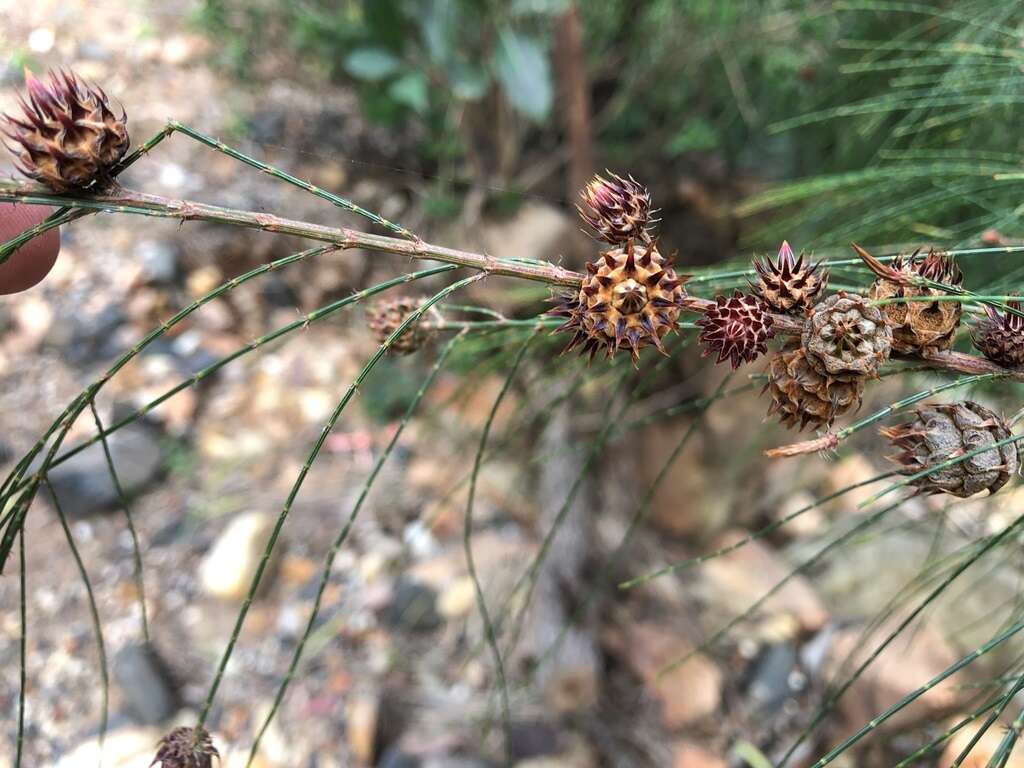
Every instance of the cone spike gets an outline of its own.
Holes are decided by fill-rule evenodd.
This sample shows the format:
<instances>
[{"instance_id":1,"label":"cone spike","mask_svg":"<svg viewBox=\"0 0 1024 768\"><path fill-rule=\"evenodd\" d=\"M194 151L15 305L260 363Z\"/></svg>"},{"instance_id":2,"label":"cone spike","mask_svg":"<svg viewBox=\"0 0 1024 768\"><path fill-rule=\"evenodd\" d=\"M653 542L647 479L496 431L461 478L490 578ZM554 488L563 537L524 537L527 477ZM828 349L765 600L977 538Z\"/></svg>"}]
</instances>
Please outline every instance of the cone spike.
<instances>
[{"instance_id":1,"label":"cone spike","mask_svg":"<svg viewBox=\"0 0 1024 768\"><path fill-rule=\"evenodd\" d=\"M646 268L650 266L652 262L652 258L655 250L654 242L649 242L638 262L641 267Z\"/></svg>"}]
</instances>

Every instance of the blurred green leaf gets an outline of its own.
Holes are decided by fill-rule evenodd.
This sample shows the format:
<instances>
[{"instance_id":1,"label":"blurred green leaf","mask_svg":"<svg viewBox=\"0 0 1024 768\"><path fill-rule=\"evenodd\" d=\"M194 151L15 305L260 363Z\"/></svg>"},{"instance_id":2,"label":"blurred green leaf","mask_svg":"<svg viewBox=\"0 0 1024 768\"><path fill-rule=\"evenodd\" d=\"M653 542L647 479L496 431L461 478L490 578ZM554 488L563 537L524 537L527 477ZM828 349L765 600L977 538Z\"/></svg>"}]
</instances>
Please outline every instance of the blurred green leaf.
<instances>
[{"instance_id":1,"label":"blurred green leaf","mask_svg":"<svg viewBox=\"0 0 1024 768\"><path fill-rule=\"evenodd\" d=\"M718 135L713 125L701 118L695 118L687 121L680 130L675 133L668 141L666 147L666 152L672 155L678 155L689 151L708 150L717 147L719 143Z\"/></svg>"},{"instance_id":2,"label":"blurred green leaf","mask_svg":"<svg viewBox=\"0 0 1024 768\"><path fill-rule=\"evenodd\" d=\"M500 31L495 63L497 74L510 104L520 112L537 121L544 119L549 113L553 96L553 86L548 58L541 45L535 40L507 29Z\"/></svg>"},{"instance_id":3,"label":"blurred green leaf","mask_svg":"<svg viewBox=\"0 0 1024 768\"><path fill-rule=\"evenodd\" d=\"M563 13L569 9L570 5L569 0L513 0L510 6L510 12L514 15L528 15L532 14L541 15L555 15Z\"/></svg>"},{"instance_id":4,"label":"blurred green leaf","mask_svg":"<svg viewBox=\"0 0 1024 768\"><path fill-rule=\"evenodd\" d=\"M427 52L431 60L438 65L450 60L453 50L453 42L457 28L458 16L456 6L448 0L436 0L430 4L428 9L418 16L418 20Z\"/></svg>"},{"instance_id":5,"label":"blurred green leaf","mask_svg":"<svg viewBox=\"0 0 1024 768\"><path fill-rule=\"evenodd\" d=\"M421 114L426 112L429 106L428 87L426 78L421 72L411 72L394 81L388 89L389 95L396 101L408 107Z\"/></svg>"},{"instance_id":6,"label":"blurred green leaf","mask_svg":"<svg viewBox=\"0 0 1024 768\"><path fill-rule=\"evenodd\" d=\"M763 753L763 752L750 742L744 741L740 741L733 747L733 755L741 759L751 768L772 768L772 764Z\"/></svg>"},{"instance_id":7,"label":"blurred green leaf","mask_svg":"<svg viewBox=\"0 0 1024 768\"><path fill-rule=\"evenodd\" d=\"M477 101L486 94L489 84L488 72L479 67L475 67L465 62L457 61L452 63L447 72L453 95L458 99L465 101Z\"/></svg>"},{"instance_id":8,"label":"blurred green leaf","mask_svg":"<svg viewBox=\"0 0 1024 768\"><path fill-rule=\"evenodd\" d=\"M396 74L401 67L402 63L400 59L385 49L377 48L361 48L353 51L345 58L344 67L349 74L359 79L373 81L381 80Z\"/></svg>"},{"instance_id":9,"label":"blurred green leaf","mask_svg":"<svg viewBox=\"0 0 1024 768\"><path fill-rule=\"evenodd\" d=\"M424 214L429 218L439 220L445 220L454 218L460 212L462 207L460 198L443 189L438 189L428 193L423 200L423 206Z\"/></svg>"},{"instance_id":10,"label":"blurred green leaf","mask_svg":"<svg viewBox=\"0 0 1024 768\"><path fill-rule=\"evenodd\" d=\"M419 380L410 370L414 364L409 361L385 357L374 367L373 386L367 388L361 401L368 416L374 421L380 423L387 423L397 418L406 410L419 388Z\"/></svg>"}]
</instances>

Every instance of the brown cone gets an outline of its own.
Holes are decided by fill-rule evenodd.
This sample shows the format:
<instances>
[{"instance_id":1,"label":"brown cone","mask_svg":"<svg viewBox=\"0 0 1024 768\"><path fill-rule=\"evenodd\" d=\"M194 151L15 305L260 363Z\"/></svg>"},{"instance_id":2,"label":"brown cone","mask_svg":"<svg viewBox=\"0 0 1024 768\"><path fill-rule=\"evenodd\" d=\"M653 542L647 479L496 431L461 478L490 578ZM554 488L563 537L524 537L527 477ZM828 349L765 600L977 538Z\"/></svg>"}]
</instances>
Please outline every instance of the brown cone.
<instances>
[{"instance_id":1,"label":"brown cone","mask_svg":"<svg viewBox=\"0 0 1024 768\"><path fill-rule=\"evenodd\" d=\"M937 297L950 295L941 289L912 285L910 281L898 281L881 278L870 287L869 296L872 300L889 299L916 299L911 301L901 301L882 305L881 309L893 332L893 351L902 354L914 354L948 349L952 344L961 319L962 309L960 302L917 300L921 297ZM897 256L890 265L893 270L908 277L919 276L940 283L958 286L962 284L962 274L950 256L930 249L926 256L916 252L908 256Z\"/></svg>"},{"instance_id":2,"label":"brown cone","mask_svg":"<svg viewBox=\"0 0 1024 768\"><path fill-rule=\"evenodd\" d=\"M596 174L580 194L581 203L576 206L582 219L593 229L599 239L614 245L621 245L632 239L646 241L650 238L647 231L651 205L651 197L648 190L631 177L625 178L609 172L610 179Z\"/></svg>"},{"instance_id":3,"label":"brown cone","mask_svg":"<svg viewBox=\"0 0 1024 768\"><path fill-rule=\"evenodd\" d=\"M914 420L895 427L883 428L880 432L901 451L890 458L899 465L903 474L910 476L987 446L993 446L967 459L936 470L913 481L914 486L925 493L948 493L964 499L985 489L994 494L1020 469L1019 444L1009 442L996 448L995 444L1012 436L1006 423L991 410L970 400L957 403L927 405L914 411Z\"/></svg>"},{"instance_id":4,"label":"brown cone","mask_svg":"<svg viewBox=\"0 0 1024 768\"><path fill-rule=\"evenodd\" d=\"M829 275L827 271L819 271L820 264L805 263L803 253L796 259L788 242L784 241L774 262L766 256L763 260L754 259L753 265L759 277L758 283L752 285L753 290L772 310L782 313L801 314L816 303L827 285Z\"/></svg>"},{"instance_id":5,"label":"brown cone","mask_svg":"<svg viewBox=\"0 0 1024 768\"><path fill-rule=\"evenodd\" d=\"M108 182L110 172L125 154L130 144L124 110L119 118L114 114L102 89L86 84L70 71L50 71L45 83L26 71L27 98L21 97L22 116L3 115L2 132L10 141L7 146L14 153L18 169L30 178L40 181L58 193Z\"/></svg>"},{"instance_id":6,"label":"brown cone","mask_svg":"<svg viewBox=\"0 0 1024 768\"><path fill-rule=\"evenodd\" d=\"M1009 311L1001 312L986 305L985 310L987 317L977 324L972 339L975 346L985 357L999 365L1011 368L1024 366L1024 316ZM1008 302L1009 307L1020 313L1024 307L1024 303L1017 301Z\"/></svg>"},{"instance_id":7,"label":"brown cone","mask_svg":"<svg viewBox=\"0 0 1024 768\"><path fill-rule=\"evenodd\" d=\"M394 331L399 328L409 315L420 307L421 300L409 297L401 297L397 299L380 301L367 308L367 322L378 343L383 344ZM421 318L402 333L390 346L390 350L399 355L413 354L432 338L432 329L423 322Z\"/></svg>"},{"instance_id":8,"label":"brown cone","mask_svg":"<svg viewBox=\"0 0 1024 768\"><path fill-rule=\"evenodd\" d=\"M701 356L717 355L716 364L728 359L734 371L742 362L751 362L767 350L767 341L775 335L772 329L773 320L763 302L757 297L743 294L737 289L732 297L717 296L714 303L710 305L696 322L702 329L697 341L705 347Z\"/></svg>"},{"instance_id":9,"label":"brown cone","mask_svg":"<svg viewBox=\"0 0 1024 768\"><path fill-rule=\"evenodd\" d=\"M210 734L203 728L178 727L162 738L156 755L150 766L159 764L160 768L212 768L212 757L220 758L219 753L214 746Z\"/></svg>"},{"instance_id":10,"label":"brown cone","mask_svg":"<svg viewBox=\"0 0 1024 768\"><path fill-rule=\"evenodd\" d=\"M892 334L879 309L871 305L862 297L841 292L820 302L810 313L803 329L801 343L810 364L822 375L839 380L850 381L860 378L877 376L881 363L889 357L892 343Z\"/></svg>"},{"instance_id":11,"label":"brown cone","mask_svg":"<svg viewBox=\"0 0 1024 768\"><path fill-rule=\"evenodd\" d=\"M609 357L620 349L628 349L635 360L642 348L652 345L665 354L662 338L674 329L686 294L682 285L690 276L677 276L669 260L662 256L653 242L636 244L631 240L622 247L606 251L597 262L587 264L587 273L578 294L555 297L557 306L548 313L568 319L556 330L574 333L566 349L580 348L581 352L592 357L602 348Z\"/></svg>"},{"instance_id":12,"label":"brown cone","mask_svg":"<svg viewBox=\"0 0 1024 768\"><path fill-rule=\"evenodd\" d=\"M860 406L864 389L864 378L857 378L851 381L839 381L823 375L808 363L805 351L800 347L779 352L769 363L767 390L773 399L768 414L778 414L782 424L788 427L798 426L801 430L808 425L814 428L830 426L836 417Z\"/></svg>"}]
</instances>

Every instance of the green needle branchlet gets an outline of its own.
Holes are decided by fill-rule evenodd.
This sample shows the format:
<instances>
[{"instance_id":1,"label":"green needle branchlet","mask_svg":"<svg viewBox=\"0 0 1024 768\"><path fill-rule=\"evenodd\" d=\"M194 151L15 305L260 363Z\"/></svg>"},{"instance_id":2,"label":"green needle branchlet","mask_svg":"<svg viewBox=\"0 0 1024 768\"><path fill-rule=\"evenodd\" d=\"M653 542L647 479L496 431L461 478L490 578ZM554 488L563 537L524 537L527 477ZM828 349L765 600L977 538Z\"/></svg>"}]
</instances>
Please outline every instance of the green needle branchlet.
<instances>
[{"instance_id":1,"label":"green needle branchlet","mask_svg":"<svg viewBox=\"0 0 1024 768\"><path fill-rule=\"evenodd\" d=\"M605 248L581 274L550 260L506 258L428 243L406 228L354 202L250 156L191 126L172 120L130 153L124 120L107 109L105 95L71 75L52 75L47 83L29 81L30 100L50 113L65 104L91 105L98 116L65 135L50 135L44 122L6 118L24 172L35 181L0 180L0 201L59 207L46 220L0 245L0 265L31 238L98 212L212 223L301 237L318 245L238 275L186 306L148 333L73 399L0 484L0 572L18 543L20 559L21 664L16 765L21 766L26 714L26 637L25 520L41 486L49 489L89 601L100 659L103 704L100 740L106 732L108 686L102 628L88 573L48 479L49 471L99 442L131 534L143 634L149 636L140 544L108 441L109 436L240 358L382 292L459 269L472 272L422 300L398 300L404 310L381 330L380 343L345 391L311 447L279 513L217 666L190 738L202 739L207 756L216 752L205 729L252 602L293 505L331 430L387 352L396 352L428 311L430 333L452 333L375 466L327 555L308 622L251 748L250 764L298 669L314 628L333 563L381 469L435 377L453 353L479 341L479 350L498 352L512 337L522 343L510 367L497 353L506 378L482 432L471 470L458 484L468 486L462 544L486 636L481 644L491 651L507 742L512 715L504 660L514 650L548 546L605 445L627 428L685 411L697 414L629 519L629 527L606 567L616 561L648 514L653 495L712 403L753 390L753 382L727 390L728 375L712 395L670 405L622 424L609 405L589 455L533 562L493 619L477 575L472 546L474 494L486 460L493 419L521 364L543 331L569 331L569 346L613 358L600 385L615 388L631 374L628 364L615 368L623 356L638 364L647 346L667 356L645 371L653 374L680 349L670 344L670 334L697 328L702 352L737 367L764 354L772 337L786 345L776 355L787 366L770 365L765 378L776 404L785 397L786 421L830 429L818 438L768 451L774 457L835 449L843 440L927 398L986 381L1024 381L1024 338L1018 338L1024 313L1005 283L976 294L965 287L953 257L1021 251L1014 247L875 258L855 244L856 258L813 261L783 243L776 261L755 259L747 269L705 269L695 277L677 273L673 255L663 255L654 236L650 193L631 176L598 176L582 191L580 213ZM253 280L298 262L356 250L430 262L430 267L370 286L266 333L188 377L128 415L104 426L96 397L119 372L149 346L209 302ZM375 231L310 223L266 213L159 196L121 187L120 175L175 134L363 219ZM508 317L489 308L441 303L489 275L542 283L556 292L554 312L533 317ZM905 367L885 365L882 376L926 369L959 375L954 380L912 394L844 428L830 431L834 419L859 402L865 384L892 355L919 364ZM900 507L902 499L866 516L829 542L694 651L662 668L663 675L719 640L792 579ZM914 699L1021 631L1017 623L878 716L820 760L815 768L828 764ZM890 642L957 577L1016 530L1016 522L968 556L861 665L796 742L800 742ZM1015 451L1021 437L1008 434L1016 416L989 444L922 466L904 467L903 478L871 497L866 504L1001 447ZM723 555L767 535L806 512L857 487L893 477L892 472L843 488L721 549L620 584L629 589ZM963 313L999 322L998 354L974 339L984 356L954 351ZM975 742L1024 685L1017 676L1008 691L922 749L932 749L969 721L988 716ZM73 424L89 408L96 434L69 448L64 445ZM54 147L54 164L34 166L31 149L40 136ZM1005 765L1021 724L1017 721L990 764ZM574 397L585 378L580 374L575 385L540 409L540 416ZM784 192L746 204L747 212L786 201ZM522 592L524 605L516 621L506 621L513 597ZM602 578L582 602L581 611L608 580ZM552 359L543 372L570 365L563 359ZM904 443L919 435L915 428L898 433ZM542 655L542 662L556 652L562 636ZM877 360L854 359L866 347ZM620 417L634 401L619 402ZM861 283L868 275L878 278L872 287ZM177 742L164 738L165 754Z\"/></svg>"}]
</instances>

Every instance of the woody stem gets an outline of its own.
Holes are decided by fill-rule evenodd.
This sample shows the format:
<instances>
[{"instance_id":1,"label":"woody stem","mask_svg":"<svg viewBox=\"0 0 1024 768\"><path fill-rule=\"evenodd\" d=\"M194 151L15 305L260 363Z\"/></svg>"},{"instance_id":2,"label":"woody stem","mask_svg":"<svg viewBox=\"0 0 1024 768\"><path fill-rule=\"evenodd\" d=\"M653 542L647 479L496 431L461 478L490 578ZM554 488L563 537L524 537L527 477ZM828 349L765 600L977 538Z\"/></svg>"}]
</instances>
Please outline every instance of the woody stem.
<instances>
[{"instance_id":1,"label":"woody stem","mask_svg":"<svg viewBox=\"0 0 1024 768\"><path fill-rule=\"evenodd\" d=\"M404 255L410 258L444 262L474 269L489 274L515 277L565 287L576 287L582 282L582 275L550 263L529 260L501 259L487 255L429 244L419 240L410 240L372 234L348 228L324 226L259 212L233 209L186 200L178 200L120 188L101 193L55 194L43 185L19 180L0 180L0 201L61 206L175 219L207 221L309 238L316 241L334 244L344 249L353 248Z\"/></svg>"},{"instance_id":2,"label":"woody stem","mask_svg":"<svg viewBox=\"0 0 1024 768\"><path fill-rule=\"evenodd\" d=\"M87 209L175 219L208 221L302 237L335 245L342 249L358 248L369 251L393 253L415 259L444 262L474 269L487 274L514 277L566 288L579 288L584 275L548 262L535 260L503 258L431 244L418 239L412 240L379 235L342 227L330 227L281 217L261 212L234 209L186 200L180 200L119 188L100 193L87 192L56 194L42 184L14 179L0 179L0 201L65 207L69 209ZM1024 382L1024 371L1009 371L981 357L950 351L921 354L917 357L937 369L970 374L999 373ZM777 335L800 336L803 326L802 318L772 313L773 329ZM702 313L715 302L697 297L687 297L685 307L689 312Z\"/></svg>"}]
</instances>

